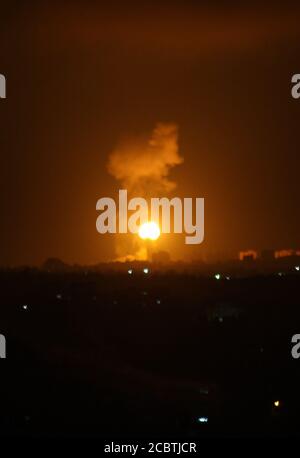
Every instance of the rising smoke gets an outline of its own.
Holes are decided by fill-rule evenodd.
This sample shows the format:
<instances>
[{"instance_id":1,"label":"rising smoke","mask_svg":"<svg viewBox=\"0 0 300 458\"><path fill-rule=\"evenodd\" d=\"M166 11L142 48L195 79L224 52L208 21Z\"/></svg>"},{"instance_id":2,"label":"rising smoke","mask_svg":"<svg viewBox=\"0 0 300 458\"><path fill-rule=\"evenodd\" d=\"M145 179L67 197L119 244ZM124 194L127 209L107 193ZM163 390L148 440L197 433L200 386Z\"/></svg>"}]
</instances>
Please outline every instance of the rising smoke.
<instances>
[{"instance_id":1,"label":"rising smoke","mask_svg":"<svg viewBox=\"0 0 300 458\"><path fill-rule=\"evenodd\" d=\"M178 130L177 125L160 123L155 127L150 138L140 138L126 141L119 145L112 153L109 158L108 167L109 173L115 177L121 184L124 189L127 189L129 194L134 194L141 197L149 197L161 194L163 196L169 193L176 187L176 183L170 180L168 176L171 168L182 163L183 159L178 152Z\"/></svg>"},{"instance_id":2,"label":"rising smoke","mask_svg":"<svg viewBox=\"0 0 300 458\"><path fill-rule=\"evenodd\" d=\"M152 197L164 197L176 188L176 183L170 180L169 175L171 168L182 163L184 159L179 155L178 148L178 128L176 124L166 123L158 123L154 129L150 137L141 137L128 140L121 142L117 148L113 151L109 157L108 166L108 171L116 180L120 182L121 188L127 190L129 197L142 197L149 199ZM119 261L134 260L143 260L148 258L144 243L138 237L127 234L126 236L120 236L116 237L116 250Z\"/></svg>"}]
</instances>

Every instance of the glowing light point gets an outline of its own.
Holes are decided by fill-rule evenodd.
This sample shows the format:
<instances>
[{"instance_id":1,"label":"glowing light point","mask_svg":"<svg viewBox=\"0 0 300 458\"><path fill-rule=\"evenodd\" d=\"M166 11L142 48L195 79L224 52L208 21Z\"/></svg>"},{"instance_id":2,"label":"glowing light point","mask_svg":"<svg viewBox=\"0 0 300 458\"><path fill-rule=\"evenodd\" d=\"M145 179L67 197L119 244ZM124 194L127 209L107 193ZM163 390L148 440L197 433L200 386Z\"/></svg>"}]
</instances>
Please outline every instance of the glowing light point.
<instances>
[{"instance_id":1,"label":"glowing light point","mask_svg":"<svg viewBox=\"0 0 300 458\"><path fill-rule=\"evenodd\" d=\"M275 402L274 400L274 405L277 409L280 405L280 401L278 400L277 400Z\"/></svg>"},{"instance_id":2,"label":"glowing light point","mask_svg":"<svg viewBox=\"0 0 300 458\"><path fill-rule=\"evenodd\" d=\"M149 273L149 268L144 268L143 271L146 275L147 274Z\"/></svg>"},{"instance_id":3,"label":"glowing light point","mask_svg":"<svg viewBox=\"0 0 300 458\"><path fill-rule=\"evenodd\" d=\"M295 266L296 271L300 271L300 266Z\"/></svg>"},{"instance_id":4,"label":"glowing light point","mask_svg":"<svg viewBox=\"0 0 300 458\"><path fill-rule=\"evenodd\" d=\"M138 233L141 239L145 240L148 239L153 240L157 240L160 235L160 228L155 222L151 221L145 223L140 226Z\"/></svg>"},{"instance_id":5,"label":"glowing light point","mask_svg":"<svg viewBox=\"0 0 300 458\"><path fill-rule=\"evenodd\" d=\"M208 423L208 417L202 416L200 417L196 420L200 423Z\"/></svg>"},{"instance_id":6,"label":"glowing light point","mask_svg":"<svg viewBox=\"0 0 300 458\"><path fill-rule=\"evenodd\" d=\"M217 274L214 275L214 278L218 280L222 279L221 278L221 275L217 273Z\"/></svg>"},{"instance_id":7,"label":"glowing light point","mask_svg":"<svg viewBox=\"0 0 300 458\"><path fill-rule=\"evenodd\" d=\"M128 274L131 275L133 274L133 269L128 269Z\"/></svg>"}]
</instances>

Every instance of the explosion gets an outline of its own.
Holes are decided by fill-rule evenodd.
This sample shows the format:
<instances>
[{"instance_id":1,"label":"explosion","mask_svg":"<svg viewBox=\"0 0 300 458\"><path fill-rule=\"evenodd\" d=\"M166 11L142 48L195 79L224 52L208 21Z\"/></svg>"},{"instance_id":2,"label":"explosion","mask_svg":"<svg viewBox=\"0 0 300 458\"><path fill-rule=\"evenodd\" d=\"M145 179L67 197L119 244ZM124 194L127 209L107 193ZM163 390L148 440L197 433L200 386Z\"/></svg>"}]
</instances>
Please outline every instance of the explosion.
<instances>
[{"instance_id":1,"label":"explosion","mask_svg":"<svg viewBox=\"0 0 300 458\"><path fill-rule=\"evenodd\" d=\"M158 239L160 235L160 228L155 222L151 221L145 223L141 225L138 233L141 239L145 240L148 239L153 240L153 241Z\"/></svg>"},{"instance_id":2,"label":"explosion","mask_svg":"<svg viewBox=\"0 0 300 458\"><path fill-rule=\"evenodd\" d=\"M183 162L183 158L178 154L178 128L176 124L168 123L158 123L149 137L141 137L128 139L120 143L118 147L110 154L108 162L108 171L116 180L120 182L122 189L127 189L129 197L136 196L142 197L148 200L154 196L166 196L176 188L176 183L168 178L170 171L174 166L179 165ZM145 260L148 256L145 247L145 243L146 239L155 240L160 236L160 229L154 222L148 221L139 229L139 237L129 235L125 236L116 236L116 249L118 260ZM119 213L118 217L123 218Z\"/></svg>"}]
</instances>

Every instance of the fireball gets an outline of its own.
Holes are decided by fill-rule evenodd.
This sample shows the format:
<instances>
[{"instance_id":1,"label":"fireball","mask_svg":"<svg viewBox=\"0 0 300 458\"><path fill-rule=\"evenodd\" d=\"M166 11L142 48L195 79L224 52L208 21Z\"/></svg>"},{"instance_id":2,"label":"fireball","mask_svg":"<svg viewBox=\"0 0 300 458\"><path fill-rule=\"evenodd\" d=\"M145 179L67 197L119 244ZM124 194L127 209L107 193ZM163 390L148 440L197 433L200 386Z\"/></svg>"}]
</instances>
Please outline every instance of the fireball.
<instances>
[{"instance_id":1,"label":"fireball","mask_svg":"<svg viewBox=\"0 0 300 458\"><path fill-rule=\"evenodd\" d=\"M160 234L160 229L157 223L156 223L152 221L144 223L140 227L138 233L141 239L145 240L148 239L152 240L156 240L159 238Z\"/></svg>"}]
</instances>

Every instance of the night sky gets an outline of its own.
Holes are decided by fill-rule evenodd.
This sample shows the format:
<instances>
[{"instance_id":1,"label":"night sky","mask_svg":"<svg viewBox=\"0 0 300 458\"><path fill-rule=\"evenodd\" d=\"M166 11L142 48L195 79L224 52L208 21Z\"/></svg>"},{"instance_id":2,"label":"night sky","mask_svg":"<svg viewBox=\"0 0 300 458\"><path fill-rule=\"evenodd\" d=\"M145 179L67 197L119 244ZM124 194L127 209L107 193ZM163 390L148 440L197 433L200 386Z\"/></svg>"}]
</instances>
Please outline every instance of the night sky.
<instances>
[{"instance_id":1,"label":"night sky","mask_svg":"<svg viewBox=\"0 0 300 458\"><path fill-rule=\"evenodd\" d=\"M260 6L260 1L239 7L231 1L225 6L212 7L212 2L138 2L109 2L107 6L94 2L13 2L1 7L0 48L0 71L7 79L7 98L0 101L1 198L0 265L39 264L49 257L58 257L69 263L94 263L114 258L114 236L100 236L96 230L96 202L101 197L115 195L120 185L107 171L108 157L123 136L149 134L158 122L173 122L179 126L179 153L185 162L172 170L171 177L178 183L174 195L205 198L205 241L197 247L173 242L171 258L191 260L214 252L226 256L248 248L300 248L299 183L300 101L291 97L291 75L300 72L300 9L291 3Z\"/></svg>"}]
</instances>

